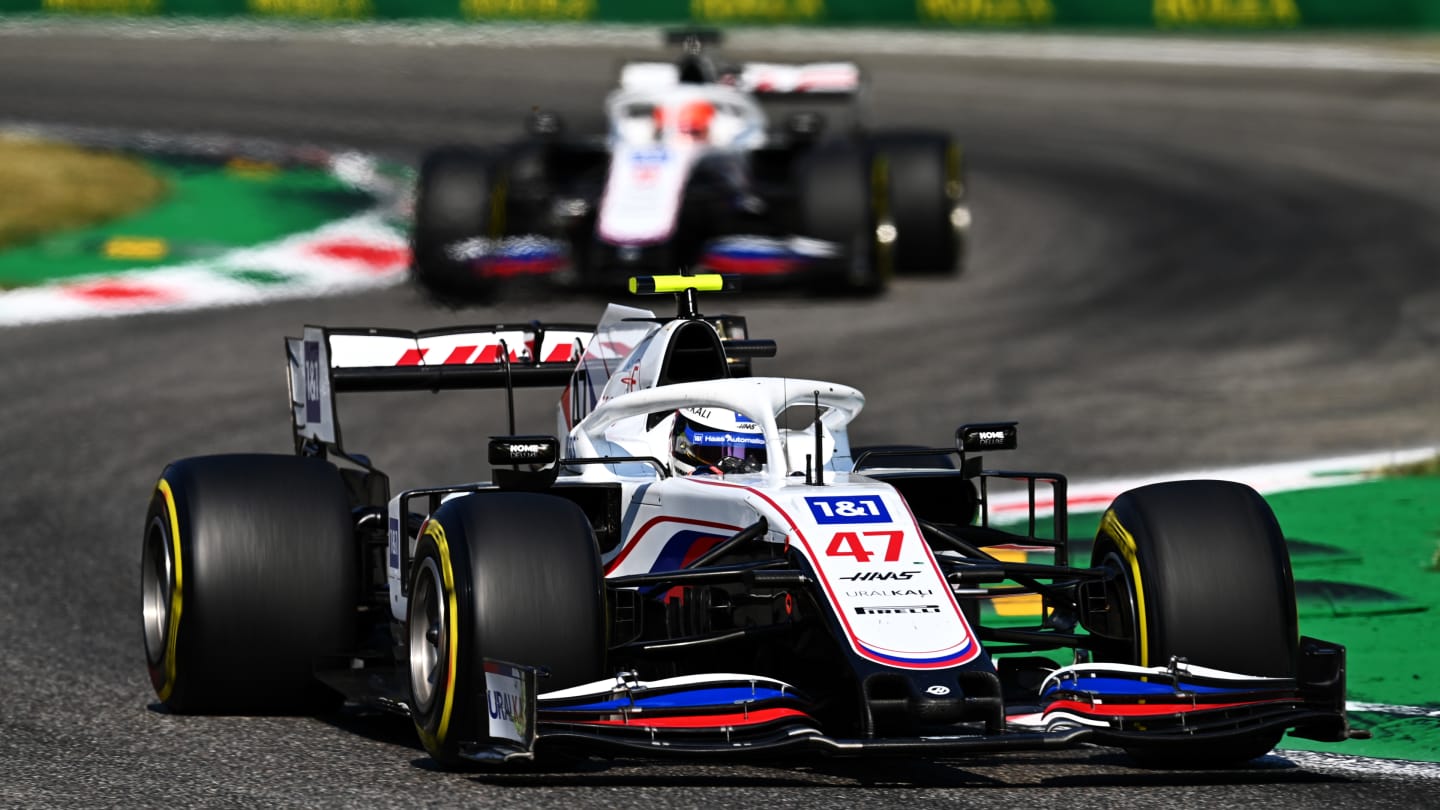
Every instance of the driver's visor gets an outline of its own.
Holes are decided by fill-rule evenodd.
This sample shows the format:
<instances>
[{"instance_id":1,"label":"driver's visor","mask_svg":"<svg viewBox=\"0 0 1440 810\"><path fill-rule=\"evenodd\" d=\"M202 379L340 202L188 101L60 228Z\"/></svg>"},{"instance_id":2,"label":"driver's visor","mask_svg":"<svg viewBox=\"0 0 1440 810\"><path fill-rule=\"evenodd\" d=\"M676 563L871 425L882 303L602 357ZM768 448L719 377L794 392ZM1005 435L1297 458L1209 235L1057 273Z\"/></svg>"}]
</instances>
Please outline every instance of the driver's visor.
<instances>
[{"instance_id":1,"label":"driver's visor","mask_svg":"<svg viewBox=\"0 0 1440 810\"><path fill-rule=\"evenodd\" d=\"M688 447L688 452L693 458L708 464L717 464L726 457L731 457L755 461L760 464L764 464L766 460L766 449L763 435L751 433L710 430L687 425L684 429L684 439Z\"/></svg>"}]
</instances>

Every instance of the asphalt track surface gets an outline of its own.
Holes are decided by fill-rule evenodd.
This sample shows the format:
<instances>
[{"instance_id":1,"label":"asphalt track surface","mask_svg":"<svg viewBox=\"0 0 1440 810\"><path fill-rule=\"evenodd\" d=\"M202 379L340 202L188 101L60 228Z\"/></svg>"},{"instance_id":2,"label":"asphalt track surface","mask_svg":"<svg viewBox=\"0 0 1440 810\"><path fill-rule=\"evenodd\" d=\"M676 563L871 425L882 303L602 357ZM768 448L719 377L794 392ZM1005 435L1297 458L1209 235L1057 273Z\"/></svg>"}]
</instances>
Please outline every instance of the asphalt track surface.
<instances>
[{"instance_id":1,"label":"asphalt track surface","mask_svg":"<svg viewBox=\"0 0 1440 810\"><path fill-rule=\"evenodd\" d=\"M1437 75L1053 63L916 56L871 58L874 121L950 128L966 145L976 226L970 266L963 278L902 280L882 302L771 300L724 302L781 345L773 371L858 384L871 398L856 440L946 443L959 421L1020 419L1022 449L1005 463L1093 477L1440 444L1440 107ZM537 318L593 321L600 302L535 299L466 312L438 311L407 288L310 302L0 330L0 526L4 526L0 602L0 805L450 805L547 807L900 806L955 804L978 807L1440 806L1440 780L1297 766L1279 756L1224 774L1139 770L1108 749L925 762L790 762L731 765L598 761L554 772L484 775L435 773L405 723L352 714L336 718L177 718L155 710L141 655L138 590L141 521L154 478L169 459L218 451L289 450L280 338L306 323L406 326ZM434 143L509 137L532 103L590 117L624 50L439 48L257 40L246 42L119 39L65 33L0 37L0 110L11 120L363 148L405 160ZM370 453L399 486L482 475L467 452L502 426L499 398L389 394L340 404L349 446ZM550 427L550 394L522 397L522 430Z\"/></svg>"}]
</instances>

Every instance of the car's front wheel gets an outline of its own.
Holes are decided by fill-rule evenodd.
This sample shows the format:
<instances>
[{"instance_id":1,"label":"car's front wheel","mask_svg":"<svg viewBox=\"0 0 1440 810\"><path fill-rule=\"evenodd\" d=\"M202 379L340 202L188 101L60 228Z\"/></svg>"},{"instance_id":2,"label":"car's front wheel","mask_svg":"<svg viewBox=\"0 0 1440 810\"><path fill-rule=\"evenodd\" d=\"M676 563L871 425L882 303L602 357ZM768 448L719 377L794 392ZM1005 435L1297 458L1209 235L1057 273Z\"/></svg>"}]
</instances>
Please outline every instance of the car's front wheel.
<instances>
[{"instance_id":1,"label":"car's front wheel","mask_svg":"<svg viewBox=\"0 0 1440 810\"><path fill-rule=\"evenodd\" d=\"M603 576L593 530L583 512L569 501L542 493L480 493L446 502L423 526L412 565L406 630L412 717L426 751L444 767L462 766L461 745L487 738L492 707L487 705L485 659L544 669L538 688L545 692L602 678L606 651Z\"/></svg>"},{"instance_id":2,"label":"car's front wheel","mask_svg":"<svg viewBox=\"0 0 1440 810\"><path fill-rule=\"evenodd\" d=\"M1166 666L1174 656L1199 666L1252 676L1294 678L1298 667L1299 637L1294 585L1284 536L1268 504L1250 487L1226 481L1193 480L1157 484L1130 490L1117 497L1103 517L1092 552L1092 566L1111 569L1122 586L1119 600L1126 602L1123 641L1098 648L1100 658L1148 667ZM1237 764L1264 755L1278 743L1282 730L1215 740L1199 740L1128 749L1133 758L1149 764L1192 767Z\"/></svg>"}]
</instances>

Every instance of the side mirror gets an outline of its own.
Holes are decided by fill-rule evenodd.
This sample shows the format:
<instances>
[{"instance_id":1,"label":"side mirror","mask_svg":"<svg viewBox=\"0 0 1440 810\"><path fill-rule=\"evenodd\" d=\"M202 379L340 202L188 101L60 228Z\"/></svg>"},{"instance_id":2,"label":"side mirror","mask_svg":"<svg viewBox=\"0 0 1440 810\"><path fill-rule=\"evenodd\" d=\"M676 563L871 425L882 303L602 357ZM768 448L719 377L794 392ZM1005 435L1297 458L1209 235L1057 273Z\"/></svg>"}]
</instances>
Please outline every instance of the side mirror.
<instances>
[{"instance_id":1,"label":"side mirror","mask_svg":"<svg viewBox=\"0 0 1440 810\"><path fill-rule=\"evenodd\" d=\"M492 437L489 444L488 459L492 467L491 473L494 484L504 490L531 491L542 491L551 488L559 474L559 442L554 436L510 436Z\"/></svg>"},{"instance_id":2,"label":"side mirror","mask_svg":"<svg viewBox=\"0 0 1440 810\"><path fill-rule=\"evenodd\" d=\"M972 423L961 425L956 431L956 446L960 453L962 477L973 478L981 474L981 456L967 456L967 453L977 453L989 450L1015 450L1018 446L1018 428L1016 422L994 422L992 423Z\"/></svg>"},{"instance_id":3,"label":"side mirror","mask_svg":"<svg viewBox=\"0 0 1440 810\"><path fill-rule=\"evenodd\" d=\"M493 466L516 465L528 465L533 468L553 465L559 458L559 443L556 437L545 435L491 437L488 449L488 461Z\"/></svg>"}]
</instances>

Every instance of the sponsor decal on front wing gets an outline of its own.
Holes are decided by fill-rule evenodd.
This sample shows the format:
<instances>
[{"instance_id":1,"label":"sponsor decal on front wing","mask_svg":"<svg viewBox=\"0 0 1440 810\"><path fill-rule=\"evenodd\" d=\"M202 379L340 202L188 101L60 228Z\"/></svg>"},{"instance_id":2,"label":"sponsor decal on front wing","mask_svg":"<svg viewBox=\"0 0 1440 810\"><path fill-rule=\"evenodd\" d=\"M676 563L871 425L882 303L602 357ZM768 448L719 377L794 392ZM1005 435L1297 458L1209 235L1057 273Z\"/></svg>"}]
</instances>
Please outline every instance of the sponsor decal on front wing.
<instances>
[{"instance_id":1,"label":"sponsor decal on front wing","mask_svg":"<svg viewBox=\"0 0 1440 810\"><path fill-rule=\"evenodd\" d=\"M527 743L529 730L527 717L524 675L517 667L487 661L485 668L486 701L489 735L493 738L507 739L522 744Z\"/></svg>"}]
</instances>

